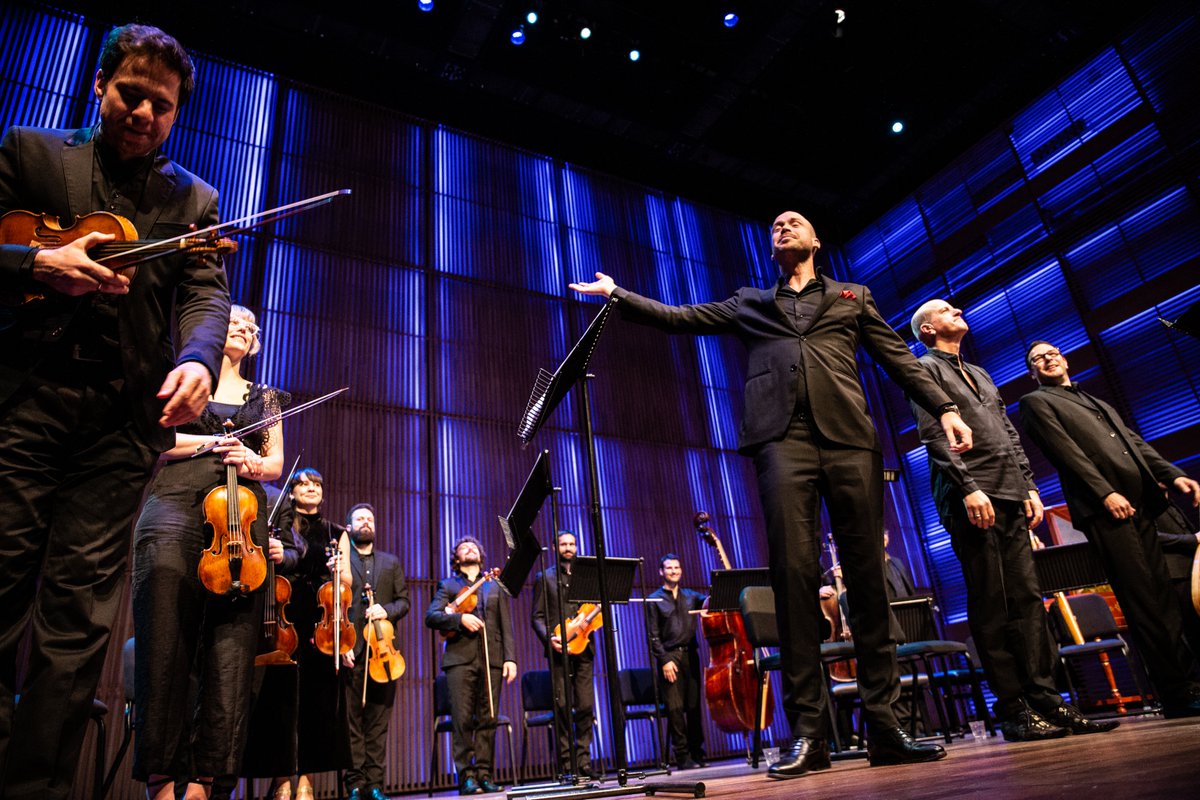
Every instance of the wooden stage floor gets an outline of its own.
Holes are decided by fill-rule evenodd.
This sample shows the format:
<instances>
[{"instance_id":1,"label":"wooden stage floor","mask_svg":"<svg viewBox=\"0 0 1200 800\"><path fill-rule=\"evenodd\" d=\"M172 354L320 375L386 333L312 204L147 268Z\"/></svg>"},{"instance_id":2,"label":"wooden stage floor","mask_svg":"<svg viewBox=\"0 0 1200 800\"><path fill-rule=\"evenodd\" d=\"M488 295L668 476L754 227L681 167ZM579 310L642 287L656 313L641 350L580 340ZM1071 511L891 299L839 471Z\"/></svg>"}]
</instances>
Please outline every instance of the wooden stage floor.
<instances>
[{"instance_id":1,"label":"wooden stage floor","mask_svg":"<svg viewBox=\"0 0 1200 800\"><path fill-rule=\"evenodd\" d=\"M646 779L648 783L663 781L702 781L708 798L865 798L929 800L945 798L981 797L1038 800L1054 798L1114 800L1129 798L1200 798L1200 718L1168 721L1156 716L1125 719L1116 731L1040 743L1005 743L999 736L982 741L955 739L947 758L931 764L870 768L864 758L835 762L832 769L784 781L768 780L763 766L756 771L743 761L725 761L706 768ZM681 797L685 795L658 793L656 797Z\"/></svg>"}]
</instances>

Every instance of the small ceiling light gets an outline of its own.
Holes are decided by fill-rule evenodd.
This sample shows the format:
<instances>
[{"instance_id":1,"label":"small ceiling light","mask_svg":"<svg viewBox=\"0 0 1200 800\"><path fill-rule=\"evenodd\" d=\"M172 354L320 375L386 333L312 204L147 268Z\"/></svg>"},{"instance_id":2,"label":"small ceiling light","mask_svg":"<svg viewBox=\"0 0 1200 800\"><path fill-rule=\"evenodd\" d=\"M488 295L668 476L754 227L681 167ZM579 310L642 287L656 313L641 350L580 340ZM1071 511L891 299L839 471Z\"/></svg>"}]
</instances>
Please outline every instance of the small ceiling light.
<instances>
[{"instance_id":1,"label":"small ceiling light","mask_svg":"<svg viewBox=\"0 0 1200 800\"><path fill-rule=\"evenodd\" d=\"M630 61L635 62L640 59L640 51L636 49L629 50L628 56Z\"/></svg>"},{"instance_id":2,"label":"small ceiling light","mask_svg":"<svg viewBox=\"0 0 1200 800\"><path fill-rule=\"evenodd\" d=\"M739 23L739 16L735 13L726 13L723 18L724 26L728 28L733 28Z\"/></svg>"},{"instance_id":3,"label":"small ceiling light","mask_svg":"<svg viewBox=\"0 0 1200 800\"><path fill-rule=\"evenodd\" d=\"M532 25L537 23L539 18L537 13L534 11L529 11L526 16L526 21Z\"/></svg>"},{"instance_id":4,"label":"small ceiling light","mask_svg":"<svg viewBox=\"0 0 1200 800\"><path fill-rule=\"evenodd\" d=\"M510 40L513 45L518 46L523 45L526 37L523 28L520 27L513 30L510 35Z\"/></svg>"},{"instance_id":5,"label":"small ceiling light","mask_svg":"<svg viewBox=\"0 0 1200 800\"><path fill-rule=\"evenodd\" d=\"M418 9L423 12L431 12L434 7L434 0L418 0L417 3Z\"/></svg>"},{"instance_id":6,"label":"small ceiling light","mask_svg":"<svg viewBox=\"0 0 1200 800\"><path fill-rule=\"evenodd\" d=\"M894 134L899 134L903 132L905 128L904 122L900 121L894 121L891 126L891 132Z\"/></svg>"},{"instance_id":7,"label":"small ceiling light","mask_svg":"<svg viewBox=\"0 0 1200 800\"><path fill-rule=\"evenodd\" d=\"M590 27L584 26L580 29L579 35L580 39L585 40L589 39L592 35L592 31Z\"/></svg>"}]
</instances>

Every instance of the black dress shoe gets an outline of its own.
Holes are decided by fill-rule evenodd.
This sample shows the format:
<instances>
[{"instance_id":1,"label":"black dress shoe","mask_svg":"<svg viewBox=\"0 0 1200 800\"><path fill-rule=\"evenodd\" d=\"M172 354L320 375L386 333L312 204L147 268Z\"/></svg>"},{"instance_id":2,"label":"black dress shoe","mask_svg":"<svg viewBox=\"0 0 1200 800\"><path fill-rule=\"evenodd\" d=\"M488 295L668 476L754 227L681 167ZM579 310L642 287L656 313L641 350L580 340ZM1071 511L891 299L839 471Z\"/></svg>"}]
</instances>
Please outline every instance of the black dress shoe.
<instances>
[{"instance_id":1,"label":"black dress shoe","mask_svg":"<svg viewBox=\"0 0 1200 800\"><path fill-rule=\"evenodd\" d=\"M484 777L479 780L479 784L484 793L496 793L501 791L501 787L490 779L490 777Z\"/></svg>"},{"instance_id":2,"label":"black dress shoe","mask_svg":"<svg viewBox=\"0 0 1200 800\"><path fill-rule=\"evenodd\" d=\"M1167 719L1171 719L1200 716L1200 698L1192 698L1177 702L1164 702L1162 708L1163 717Z\"/></svg>"},{"instance_id":3,"label":"black dress shoe","mask_svg":"<svg viewBox=\"0 0 1200 800\"><path fill-rule=\"evenodd\" d=\"M364 800L362 789L357 787L351 789L347 800Z\"/></svg>"},{"instance_id":4,"label":"black dress shoe","mask_svg":"<svg viewBox=\"0 0 1200 800\"><path fill-rule=\"evenodd\" d=\"M1013 742L1040 741L1061 738L1070 734L1070 729L1052 723L1032 709L1026 708L1004 719L999 720L999 724L1004 740Z\"/></svg>"},{"instance_id":5,"label":"black dress shoe","mask_svg":"<svg viewBox=\"0 0 1200 800\"><path fill-rule=\"evenodd\" d=\"M787 779L799 777L810 772L829 769L831 764L827 740L805 737L796 737L781 758L768 768L768 778Z\"/></svg>"},{"instance_id":6,"label":"black dress shoe","mask_svg":"<svg viewBox=\"0 0 1200 800\"><path fill-rule=\"evenodd\" d=\"M700 766L696 761L689 757L677 762L677 770L687 770L696 769Z\"/></svg>"},{"instance_id":7,"label":"black dress shoe","mask_svg":"<svg viewBox=\"0 0 1200 800\"><path fill-rule=\"evenodd\" d=\"M1120 723L1115 720L1090 720L1083 716L1076 707L1065 703L1042 715L1046 720L1053 725L1067 729L1070 734L1083 735L1093 733L1108 732L1118 727Z\"/></svg>"},{"instance_id":8,"label":"black dress shoe","mask_svg":"<svg viewBox=\"0 0 1200 800\"><path fill-rule=\"evenodd\" d=\"M468 776L461 784L459 790L459 795L470 795L483 793L484 790L474 778Z\"/></svg>"},{"instance_id":9,"label":"black dress shoe","mask_svg":"<svg viewBox=\"0 0 1200 800\"><path fill-rule=\"evenodd\" d=\"M898 727L879 731L872 731L868 739L868 759L872 767L903 764L921 763L939 760L946 756L946 752L941 746L925 743L918 743L903 729Z\"/></svg>"},{"instance_id":10,"label":"black dress shoe","mask_svg":"<svg viewBox=\"0 0 1200 800\"><path fill-rule=\"evenodd\" d=\"M369 800L389 800L388 796L378 787L372 787L369 792L368 796Z\"/></svg>"}]
</instances>

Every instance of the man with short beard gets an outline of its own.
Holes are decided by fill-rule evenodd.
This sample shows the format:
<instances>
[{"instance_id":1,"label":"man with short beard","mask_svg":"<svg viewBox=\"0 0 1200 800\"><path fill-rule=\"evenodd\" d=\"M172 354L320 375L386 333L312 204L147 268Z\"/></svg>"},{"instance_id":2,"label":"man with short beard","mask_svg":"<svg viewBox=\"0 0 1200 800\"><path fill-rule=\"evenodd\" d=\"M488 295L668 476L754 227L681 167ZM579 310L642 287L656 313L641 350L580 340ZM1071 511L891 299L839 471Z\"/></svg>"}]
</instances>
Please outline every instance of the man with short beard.
<instances>
[{"instance_id":1,"label":"man with short beard","mask_svg":"<svg viewBox=\"0 0 1200 800\"><path fill-rule=\"evenodd\" d=\"M349 800L387 800L383 791L387 728L395 698L395 681L382 684L368 680L364 626L371 621L385 619L395 623L408 613L410 602L403 569L395 556L375 548L376 532L374 507L367 503L358 503L347 514L347 524L352 545L349 561L352 575L351 600L348 615L355 628L356 640L354 647L342 656L343 664L351 669L350 679L344 684L348 713L352 766L345 774L345 783L350 789ZM374 592L373 603L368 604L365 588L369 585ZM364 704L363 681L368 681Z\"/></svg>"},{"instance_id":2,"label":"man with short beard","mask_svg":"<svg viewBox=\"0 0 1200 800\"><path fill-rule=\"evenodd\" d=\"M700 702L703 674L699 658L697 638L697 611L704 607L705 595L681 586L682 569L679 557L672 552L660 557L660 572L664 585L649 595L648 609L651 620L652 649L661 673L663 702L667 710L669 732L676 764L682 770L706 766Z\"/></svg>"}]
</instances>

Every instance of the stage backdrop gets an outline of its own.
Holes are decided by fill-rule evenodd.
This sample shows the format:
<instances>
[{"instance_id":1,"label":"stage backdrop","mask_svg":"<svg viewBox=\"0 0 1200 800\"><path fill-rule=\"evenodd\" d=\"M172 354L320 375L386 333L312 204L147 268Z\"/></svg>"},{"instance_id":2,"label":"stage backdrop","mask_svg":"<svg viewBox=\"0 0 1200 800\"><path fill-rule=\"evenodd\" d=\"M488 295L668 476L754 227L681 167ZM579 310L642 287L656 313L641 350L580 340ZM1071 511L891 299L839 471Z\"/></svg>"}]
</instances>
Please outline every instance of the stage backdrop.
<instances>
[{"instance_id":1,"label":"stage backdrop","mask_svg":"<svg viewBox=\"0 0 1200 800\"><path fill-rule=\"evenodd\" d=\"M522 448L515 431L539 368L554 368L600 307L572 297L565 285L602 269L633 290L674 303L724 298L738 286L772 282L767 220L746 220L648 188L199 55L199 88L167 144L168 153L221 189L223 220L340 187L353 189L352 197L250 236L228 264L235 300L258 311L265 341L254 375L304 400L345 385L348 394L284 425L287 450L326 475L327 512L336 517L360 499L377 506L381 548L399 554L412 584L413 611L397 628L407 661L388 742L389 791L450 786L448 736L433 742L431 699L439 649L421 622L435 584L448 570L449 543L465 533L480 536L496 563L505 550L496 515L506 512L541 447L550 451L563 526L578 532L583 554L595 552L578 394L568 399L529 449ZM1196 148L1194 24L1163 23L1116 43L842 249L826 242L835 275L870 282L885 313L901 329L918 302L941 293L965 305L976 330L970 354L991 370L1012 402L1025 390L1019 364L1024 342L1050 333L1071 357L1074 367L1185 469L1196 467L1196 343L1156 328L1155 313L1171 316L1196 295ZM737 344L721 339L673 338L613 321L597 348L591 385L600 476L598 490L609 554L646 558L645 584L656 585L658 556L670 550L682 556L687 584L703 588L716 559L691 528L694 511L706 509L737 566L764 565L765 547L751 467L734 452L744 369ZM103 27L84 18L10 5L0 11L0 129L12 124L73 127L93 123L96 105L86 101ZM930 513L923 454L917 450L910 417L892 385L868 370L868 388L901 481L888 487L893 551L911 563L919 583L935 585L950 620L961 619L962 589L944 537ZM131 632L127 613L119 622L99 695L109 706L108 754L120 742L124 696L119 645ZM616 641L621 668L648 665L639 611L620 608ZM529 590L514 601L521 670L546 668L528 624ZM644 762L653 753L647 725L629 725L631 758ZM533 775L550 773L545 733L537 731L528 753ZM710 755L735 755L743 742L707 726ZM599 694L597 753L608 753L607 702ZM75 796L86 797L94 735L90 732ZM137 798L125 760L111 797ZM501 710L521 727L516 686L506 691ZM1053 475L1038 457L1039 481L1055 500ZM547 509L535 528L546 541L553 535ZM430 775L430 747L437 744L441 769ZM512 780L502 742L500 778ZM322 796L333 796L328 777L318 783Z\"/></svg>"}]
</instances>

